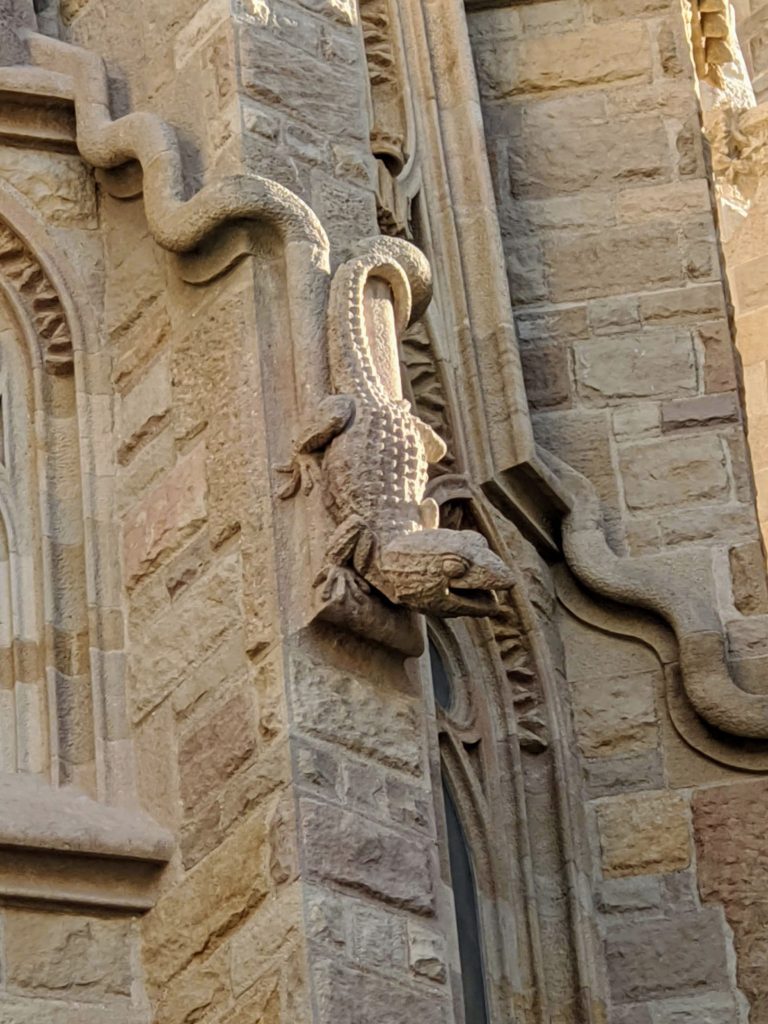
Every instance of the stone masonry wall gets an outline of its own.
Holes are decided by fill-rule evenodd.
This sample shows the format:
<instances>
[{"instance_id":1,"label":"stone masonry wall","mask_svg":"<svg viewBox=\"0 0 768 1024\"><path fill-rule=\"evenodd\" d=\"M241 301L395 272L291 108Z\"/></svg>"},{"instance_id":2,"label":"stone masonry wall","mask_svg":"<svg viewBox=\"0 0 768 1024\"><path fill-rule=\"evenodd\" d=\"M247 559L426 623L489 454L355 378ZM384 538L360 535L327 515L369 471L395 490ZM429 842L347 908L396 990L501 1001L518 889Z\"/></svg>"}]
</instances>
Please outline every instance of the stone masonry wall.
<instances>
[{"instance_id":1,"label":"stone masonry wall","mask_svg":"<svg viewBox=\"0 0 768 1024\"><path fill-rule=\"evenodd\" d=\"M620 554L679 553L714 570L719 607L734 657L748 657L741 684L762 691L768 626L764 572L716 224L681 8L664 0L558 0L475 11L469 18L520 345L537 438L591 479L602 498L613 548ZM709 1020L729 1024L745 1020L750 999L751 1021L763 1019L756 956L755 867L728 859L725 834L753 833L751 803L760 806L763 784L695 753L674 730L665 701L669 684L645 621L629 612L618 620L567 602L562 621L568 680L597 862L595 887L615 1022L650 1024ZM736 786L744 802L732 801Z\"/></svg>"},{"instance_id":2,"label":"stone masonry wall","mask_svg":"<svg viewBox=\"0 0 768 1024\"><path fill-rule=\"evenodd\" d=\"M284 462L292 429L279 400L296 382L269 376L283 355L289 297L281 292L279 253L269 238L258 270L248 261L219 281L199 289L180 282L170 259L149 237L141 199L124 202L100 195L99 217L105 240L104 332L113 356L116 439L114 458L128 622L128 689L142 804L180 840L159 901L140 923L141 961L154 1024L277 1022L404 1019L415 1014L426 1022L452 1019L448 943L450 905L439 872L421 679L404 675L401 658L376 655L329 628L286 633L291 595L309 584L306 568L289 576L280 537L287 504L273 503L273 459ZM253 172L277 179L311 204L330 236L335 261L358 239L377 232L368 135L364 54L354 6L344 0L146 2L112 11L92 0L61 4L65 36L105 56L112 76L115 110L151 109L179 129L190 188L232 172Z\"/></svg>"}]
</instances>

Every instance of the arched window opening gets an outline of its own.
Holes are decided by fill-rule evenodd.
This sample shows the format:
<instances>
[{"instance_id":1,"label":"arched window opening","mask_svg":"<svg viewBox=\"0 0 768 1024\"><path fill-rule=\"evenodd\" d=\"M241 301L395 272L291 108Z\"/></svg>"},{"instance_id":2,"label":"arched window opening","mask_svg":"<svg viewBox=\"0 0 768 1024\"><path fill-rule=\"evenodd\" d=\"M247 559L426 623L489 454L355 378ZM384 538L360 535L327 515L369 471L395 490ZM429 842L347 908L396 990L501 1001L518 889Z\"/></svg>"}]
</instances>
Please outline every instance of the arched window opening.
<instances>
[{"instance_id":1,"label":"arched window opening","mask_svg":"<svg viewBox=\"0 0 768 1024\"><path fill-rule=\"evenodd\" d=\"M461 974L465 1024L490 1024L486 983L478 889L472 854L464 827L444 769L442 774L443 803L445 814L445 836L454 902ZM451 718L457 702L457 693L453 675L434 638L429 636L430 669L434 696L439 716L445 725Z\"/></svg>"},{"instance_id":2,"label":"arched window opening","mask_svg":"<svg viewBox=\"0 0 768 1024\"><path fill-rule=\"evenodd\" d=\"M449 788L443 778L443 791L449 859L459 948L465 1020L465 1024L489 1024L477 890L470 851L457 809Z\"/></svg>"}]
</instances>

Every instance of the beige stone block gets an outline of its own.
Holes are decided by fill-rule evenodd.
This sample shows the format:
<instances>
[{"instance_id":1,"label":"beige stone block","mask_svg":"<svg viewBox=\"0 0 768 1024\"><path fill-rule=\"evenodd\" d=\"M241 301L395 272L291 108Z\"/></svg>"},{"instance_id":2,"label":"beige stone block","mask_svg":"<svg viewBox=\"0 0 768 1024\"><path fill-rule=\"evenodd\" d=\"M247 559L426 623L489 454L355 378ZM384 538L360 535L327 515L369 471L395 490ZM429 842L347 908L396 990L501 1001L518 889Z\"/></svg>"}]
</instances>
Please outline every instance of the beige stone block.
<instances>
[{"instance_id":1,"label":"beige stone block","mask_svg":"<svg viewBox=\"0 0 768 1024\"><path fill-rule=\"evenodd\" d=\"M63 913L54 913L8 908L5 912L6 985L12 992L49 997L66 996L85 1003L109 1000L126 1001L130 998L132 981L131 922L124 918L111 919Z\"/></svg>"},{"instance_id":2,"label":"beige stone block","mask_svg":"<svg viewBox=\"0 0 768 1024\"><path fill-rule=\"evenodd\" d=\"M655 692L656 672L616 678L612 672L609 678L602 675L578 681L572 687L575 723L579 746L585 757L608 757L639 753L654 748L658 741L655 708Z\"/></svg>"},{"instance_id":3,"label":"beige stone block","mask_svg":"<svg viewBox=\"0 0 768 1024\"><path fill-rule=\"evenodd\" d=\"M206 497L205 446L199 443L191 453L179 459L176 465L126 517L123 530L123 560L126 582L131 586L175 550L205 522L207 514Z\"/></svg>"},{"instance_id":4,"label":"beige stone block","mask_svg":"<svg viewBox=\"0 0 768 1024\"><path fill-rule=\"evenodd\" d=\"M694 349L690 335L684 331L655 331L649 330L636 334L601 337L574 344L576 380L580 392L589 403L604 404L629 398L661 398L695 394L697 383Z\"/></svg>"},{"instance_id":5,"label":"beige stone block","mask_svg":"<svg viewBox=\"0 0 768 1024\"><path fill-rule=\"evenodd\" d=\"M154 615L129 622L130 641L128 667L134 718L138 720L163 700L181 683L198 671L231 638L237 638L242 628L241 576L240 561L235 553L219 560L210 572L192 583L176 600ZM240 640L241 664L245 659L244 645Z\"/></svg>"},{"instance_id":6,"label":"beige stone block","mask_svg":"<svg viewBox=\"0 0 768 1024\"><path fill-rule=\"evenodd\" d=\"M166 353L153 362L145 374L133 383L131 388L118 399L116 418L119 447L118 459L123 464L130 460L138 447L142 446L161 429L167 421L172 399L169 355Z\"/></svg>"},{"instance_id":7,"label":"beige stone block","mask_svg":"<svg viewBox=\"0 0 768 1024\"><path fill-rule=\"evenodd\" d=\"M665 791L609 798L596 803L596 809L602 856L603 872L606 877L647 874L667 873L688 867L691 855L691 846L687 804L682 796Z\"/></svg>"},{"instance_id":8,"label":"beige stone block","mask_svg":"<svg viewBox=\"0 0 768 1024\"><path fill-rule=\"evenodd\" d=\"M762 362L768 361L768 305L754 310L737 315L736 320L735 343L743 364L747 366Z\"/></svg>"},{"instance_id":9,"label":"beige stone block","mask_svg":"<svg viewBox=\"0 0 768 1024\"><path fill-rule=\"evenodd\" d=\"M691 214L711 210L711 202L707 180L701 179L667 184L626 189L619 192L616 201L617 216L620 223L634 223L665 218L680 219Z\"/></svg>"},{"instance_id":10,"label":"beige stone block","mask_svg":"<svg viewBox=\"0 0 768 1024\"><path fill-rule=\"evenodd\" d=\"M768 255L760 255L734 268L730 276L732 283L737 311L739 315L749 311L759 309L765 305L768 288Z\"/></svg>"},{"instance_id":11,"label":"beige stone block","mask_svg":"<svg viewBox=\"0 0 768 1024\"><path fill-rule=\"evenodd\" d=\"M752 363L743 367L743 382L748 421L750 425L755 417L768 416L768 362L761 361Z\"/></svg>"},{"instance_id":12,"label":"beige stone block","mask_svg":"<svg viewBox=\"0 0 768 1024\"><path fill-rule=\"evenodd\" d=\"M210 1019L231 1002L229 948L221 947L210 956L193 959L188 966L165 984L154 1008L152 1024L187 1024L191 1021Z\"/></svg>"},{"instance_id":13,"label":"beige stone block","mask_svg":"<svg viewBox=\"0 0 768 1024\"><path fill-rule=\"evenodd\" d=\"M303 927L301 892L302 885L297 882L276 893L272 894L253 912L248 921L233 938L230 950L231 975L233 992L237 998L250 987L255 979L278 966L299 940Z\"/></svg>"},{"instance_id":14,"label":"beige stone block","mask_svg":"<svg viewBox=\"0 0 768 1024\"><path fill-rule=\"evenodd\" d=\"M517 47L508 47L494 52L480 65L479 72L484 91L497 100L522 93L537 93L622 82L650 82L652 71L650 44L642 23L629 21L620 34L608 26L589 26L580 30L557 35L527 38Z\"/></svg>"},{"instance_id":15,"label":"beige stone block","mask_svg":"<svg viewBox=\"0 0 768 1024\"><path fill-rule=\"evenodd\" d=\"M142 921L145 965L150 992L159 995L169 979L204 951L213 952L232 928L242 922L246 915L265 899L270 888L268 877L269 849L267 824L263 813L256 813L238 826L222 844L181 879L173 889L163 896Z\"/></svg>"},{"instance_id":16,"label":"beige stone block","mask_svg":"<svg viewBox=\"0 0 768 1024\"><path fill-rule=\"evenodd\" d=\"M678 251L677 229L664 223L655 222L651 224L632 225L575 235L564 232L546 245L544 256L548 265L548 289L551 300L570 301L625 292L655 289L683 283L683 268Z\"/></svg>"},{"instance_id":17,"label":"beige stone block","mask_svg":"<svg viewBox=\"0 0 768 1024\"><path fill-rule=\"evenodd\" d=\"M702 318L707 320L726 316L725 299L722 284L718 282L714 284L697 284L678 289L673 289L645 294L640 297L639 308L641 319L645 325L661 325L673 323L687 323L697 327Z\"/></svg>"},{"instance_id":18,"label":"beige stone block","mask_svg":"<svg viewBox=\"0 0 768 1024\"><path fill-rule=\"evenodd\" d=\"M648 511L684 505L705 504L728 499L730 482L724 452L718 436L699 436L667 438L662 441L628 447L621 450L620 461L626 503L631 510Z\"/></svg>"},{"instance_id":19,"label":"beige stone block","mask_svg":"<svg viewBox=\"0 0 768 1024\"><path fill-rule=\"evenodd\" d=\"M700 324L695 332L696 339L704 354L704 390L708 393L731 390L737 388L737 380L734 356L734 347L729 326L725 321L717 321L707 324Z\"/></svg>"}]
</instances>

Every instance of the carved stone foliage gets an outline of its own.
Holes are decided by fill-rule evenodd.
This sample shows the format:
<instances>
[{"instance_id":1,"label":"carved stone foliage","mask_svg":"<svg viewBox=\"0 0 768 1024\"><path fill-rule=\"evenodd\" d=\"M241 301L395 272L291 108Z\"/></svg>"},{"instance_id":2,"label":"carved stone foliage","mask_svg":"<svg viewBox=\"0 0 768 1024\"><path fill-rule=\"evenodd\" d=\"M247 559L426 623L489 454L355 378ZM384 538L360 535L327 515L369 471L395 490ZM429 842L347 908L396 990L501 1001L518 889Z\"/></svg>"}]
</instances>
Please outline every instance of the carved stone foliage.
<instances>
[{"instance_id":1,"label":"carved stone foliage","mask_svg":"<svg viewBox=\"0 0 768 1024\"><path fill-rule=\"evenodd\" d=\"M407 136L406 111L396 33L396 26L390 0L360 0L360 15L366 49L373 115L370 134L372 151L394 175L401 171L407 160Z\"/></svg>"},{"instance_id":2,"label":"carved stone foliage","mask_svg":"<svg viewBox=\"0 0 768 1024\"><path fill-rule=\"evenodd\" d=\"M45 367L49 372L62 374L71 372L73 367L72 339L65 313L55 289L38 260L21 239L0 218L0 276L13 291L23 305L42 343Z\"/></svg>"},{"instance_id":3,"label":"carved stone foliage","mask_svg":"<svg viewBox=\"0 0 768 1024\"><path fill-rule=\"evenodd\" d=\"M710 144L713 168L719 186L725 198L740 200L747 203L753 198L768 166L768 109L762 104L756 107L736 108L729 106L718 107L705 114L705 134Z\"/></svg>"}]
</instances>

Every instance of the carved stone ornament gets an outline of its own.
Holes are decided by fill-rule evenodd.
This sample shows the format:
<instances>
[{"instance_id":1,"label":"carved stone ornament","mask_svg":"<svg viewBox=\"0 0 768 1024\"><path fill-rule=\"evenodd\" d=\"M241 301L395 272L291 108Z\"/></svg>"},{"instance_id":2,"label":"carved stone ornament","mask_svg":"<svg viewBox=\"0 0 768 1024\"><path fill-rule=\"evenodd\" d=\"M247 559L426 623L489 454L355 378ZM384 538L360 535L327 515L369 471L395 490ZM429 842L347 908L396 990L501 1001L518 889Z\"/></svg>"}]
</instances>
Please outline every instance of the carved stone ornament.
<instances>
[{"instance_id":1,"label":"carved stone ornament","mask_svg":"<svg viewBox=\"0 0 768 1024\"><path fill-rule=\"evenodd\" d=\"M699 78L718 88L723 85L723 76L722 67L735 61L738 49L728 0L691 0L691 40L695 67Z\"/></svg>"},{"instance_id":2,"label":"carved stone ornament","mask_svg":"<svg viewBox=\"0 0 768 1024\"><path fill-rule=\"evenodd\" d=\"M570 506L562 521L563 550L567 564L578 580L591 591L620 603L649 610L659 615L673 630L678 648L680 684L686 701L708 725L724 733L750 740L768 740L768 696L745 691L738 685L728 660L723 629L715 609L714 581L703 576L686 555L676 562L667 554L619 558L610 548L603 528L601 504L593 486L585 477L550 453L540 449L541 456L559 477Z\"/></svg>"},{"instance_id":3,"label":"carved stone ornament","mask_svg":"<svg viewBox=\"0 0 768 1024\"><path fill-rule=\"evenodd\" d=\"M326 562L315 582L322 586L324 599L354 597L361 601L371 586L395 604L438 616L489 615L498 607L495 591L510 588L515 578L478 532L440 529L437 502L425 496L429 464L443 458L446 446L437 434L413 413L409 402L403 399L398 362L397 337L410 323L414 304L422 309L429 295L430 279L428 263L416 248L398 239L373 239L362 244L360 254L338 268L331 287L328 327L331 382L334 393L320 404L317 415L295 447L294 461L280 469L289 477L281 496L292 497L300 488L313 489L317 456L322 455L321 482L337 528L328 545ZM385 292L376 293L375 284L384 283Z\"/></svg>"},{"instance_id":4,"label":"carved stone ornament","mask_svg":"<svg viewBox=\"0 0 768 1024\"><path fill-rule=\"evenodd\" d=\"M763 104L755 107L741 108L722 106L707 112L705 116L705 133L711 147L712 163L719 187L727 193L736 193L736 198L747 204L752 200L768 166L768 107Z\"/></svg>"}]
</instances>

